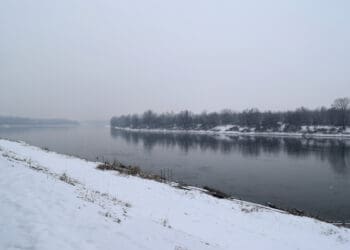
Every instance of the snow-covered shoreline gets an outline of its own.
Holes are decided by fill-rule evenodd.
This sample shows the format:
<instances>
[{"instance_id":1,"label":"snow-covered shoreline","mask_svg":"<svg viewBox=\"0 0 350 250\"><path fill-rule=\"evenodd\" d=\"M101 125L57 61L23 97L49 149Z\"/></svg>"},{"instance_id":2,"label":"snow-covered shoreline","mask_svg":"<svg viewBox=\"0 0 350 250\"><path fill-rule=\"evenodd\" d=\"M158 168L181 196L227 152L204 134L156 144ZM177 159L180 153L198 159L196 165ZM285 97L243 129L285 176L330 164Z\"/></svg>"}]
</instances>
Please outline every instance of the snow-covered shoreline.
<instances>
[{"instance_id":1,"label":"snow-covered shoreline","mask_svg":"<svg viewBox=\"0 0 350 250\"><path fill-rule=\"evenodd\" d=\"M170 129L139 129L124 127L113 127L113 129L134 132L162 133L166 134L170 133L179 134L188 134L211 135L216 135L239 136L248 136L255 137L253 136L264 137L282 137L303 138L307 138L314 139L321 138L328 139L326 138L333 139L350 139L350 133L327 134L323 133L315 133L293 132L247 132L231 131L227 131L223 129L220 129L221 125L217 130L213 129L209 130L192 130Z\"/></svg>"},{"instance_id":2,"label":"snow-covered shoreline","mask_svg":"<svg viewBox=\"0 0 350 250\"><path fill-rule=\"evenodd\" d=\"M282 211L243 201L220 199L207 195L199 189L193 188L186 190L175 188L171 185L108 171L96 170L97 162L90 162L80 159L43 150L23 143L0 139L0 249L154 249L170 249L174 250L197 249L348 249L350 245L350 230L310 218L295 216Z\"/></svg>"}]
</instances>

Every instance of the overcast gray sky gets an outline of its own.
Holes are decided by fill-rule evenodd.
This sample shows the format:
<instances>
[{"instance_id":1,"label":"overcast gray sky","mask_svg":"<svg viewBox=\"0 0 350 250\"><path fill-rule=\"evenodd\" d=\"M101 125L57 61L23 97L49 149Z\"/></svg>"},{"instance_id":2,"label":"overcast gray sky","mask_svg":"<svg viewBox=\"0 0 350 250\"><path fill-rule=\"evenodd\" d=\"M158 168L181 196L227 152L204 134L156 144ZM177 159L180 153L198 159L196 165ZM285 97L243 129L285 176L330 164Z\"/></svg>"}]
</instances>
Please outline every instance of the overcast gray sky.
<instances>
[{"instance_id":1,"label":"overcast gray sky","mask_svg":"<svg viewBox=\"0 0 350 250\"><path fill-rule=\"evenodd\" d=\"M0 8L0 114L39 117L63 117L75 119L109 119L111 115L139 112L150 109L160 112L188 109L198 112L203 110L212 111L227 108L239 110L249 107L257 107L262 110L279 110L292 109L302 105L312 108L324 105L330 105L335 97L350 96L350 1L346 0L255 1L213 0L143 0L107 1L87 0L29 1L1 0Z\"/></svg>"}]
</instances>

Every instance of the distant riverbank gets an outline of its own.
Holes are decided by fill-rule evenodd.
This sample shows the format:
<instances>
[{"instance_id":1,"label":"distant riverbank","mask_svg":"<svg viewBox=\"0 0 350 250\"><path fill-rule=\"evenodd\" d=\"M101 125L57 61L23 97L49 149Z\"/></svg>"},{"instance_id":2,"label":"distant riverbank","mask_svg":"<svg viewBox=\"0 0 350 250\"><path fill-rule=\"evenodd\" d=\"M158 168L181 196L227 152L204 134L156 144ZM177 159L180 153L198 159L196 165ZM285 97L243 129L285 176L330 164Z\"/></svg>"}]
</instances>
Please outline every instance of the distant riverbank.
<instances>
[{"instance_id":1,"label":"distant riverbank","mask_svg":"<svg viewBox=\"0 0 350 250\"><path fill-rule=\"evenodd\" d=\"M24 127L56 127L71 126L75 126L79 125L79 122L73 120L63 119L40 119L23 117L5 116L0 116L0 128Z\"/></svg>"},{"instance_id":2,"label":"distant riverbank","mask_svg":"<svg viewBox=\"0 0 350 250\"><path fill-rule=\"evenodd\" d=\"M303 127L303 130L296 132L272 132L274 131L265 132L255 131L252 129L237 127L237 130L231 130L234 125L227 125L223 126L218 126L208 130L197 130L191 129L187 130L179 129L160 129L142 128L116 127L111 128L120 130L129 131L140 132L163 133L179 133L198 134L217 135L240 136L251 136L274 137L286 137L309 138L319 138L350 139L350 134L347 128L346 133L326 133L314 132L309 128Z\"/></svg>"}]
</instances>

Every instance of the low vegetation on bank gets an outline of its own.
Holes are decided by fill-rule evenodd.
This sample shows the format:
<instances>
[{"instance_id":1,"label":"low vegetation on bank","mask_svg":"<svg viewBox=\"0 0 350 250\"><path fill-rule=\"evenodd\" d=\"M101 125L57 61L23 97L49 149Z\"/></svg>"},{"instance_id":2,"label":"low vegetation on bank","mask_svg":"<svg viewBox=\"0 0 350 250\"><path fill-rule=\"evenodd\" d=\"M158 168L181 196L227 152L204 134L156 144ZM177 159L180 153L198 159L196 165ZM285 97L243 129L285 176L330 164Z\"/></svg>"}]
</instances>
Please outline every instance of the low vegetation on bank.
<instances>
[{"instance_id":1,"label":"low vegetation on bank","mask_svg":"<svg viewBox=\"0 0 350 250\"><path fill-rule=\"evenodd\" d=\"M176 129L183 130L210 130L219 126L231 125L230 130L240 132L288 132L331 133L342 133L347 132L347 126L350 126L350 98L340 98L335 100L331 107L323 107L315 109L308 109L304 107L299 108L293 111L282 111L276 112L268 111L262 112L255 108L248 109L241 112L236 112L228 109L218 112L195 114L187 110L177 113L172 112L159 114L149 110L140 115L124 115L112 118L110 122L112 127L117 127L139 129L167 129L172 130Z\"/></svg>"}]
</instances>

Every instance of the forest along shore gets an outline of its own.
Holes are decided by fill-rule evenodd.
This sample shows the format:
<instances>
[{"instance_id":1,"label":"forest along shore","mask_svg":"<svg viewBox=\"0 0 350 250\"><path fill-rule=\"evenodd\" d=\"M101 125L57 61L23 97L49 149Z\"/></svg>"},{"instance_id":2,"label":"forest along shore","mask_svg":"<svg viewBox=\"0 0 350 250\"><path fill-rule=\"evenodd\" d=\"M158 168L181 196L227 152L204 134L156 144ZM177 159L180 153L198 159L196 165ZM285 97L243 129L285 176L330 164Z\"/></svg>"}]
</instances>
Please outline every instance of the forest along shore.
<instances>
[{"instance_id":1,"label":"forest along shore","mask_svg":"<svg viewBox=\"0 0 350 250\"><path fill-rule=\"evenodd\" d=\"M45 249L114 249L116 245L124 249L260 249L264 246L273 249L348 249L350 242L350 230L307 217L297 216L278 210L247 202L236 200L221 199L208 195L202 190L194 188L181 189L173 187L171 183L164 183L125 174L118 171L100 170L96 168L100 163L88 161L48 151L19 142L0 140L0 224L6 226L0 228L0 249L18 248Z\"/></svg>"},{"instance_id":2,"label":"forest along shore","mask_svg":"<svg viewBox=\"0 0 350 250\"><path fill-rule=\"evenodd\" d=\"M325 107L314 109L308 109L304 107L298 108L292 111L266 111L262 112L255 108L247 109L241 112L237 112L229 109L225 109L220 112L213 112L209 113L205 112L198 114L185 110L178 113L170 112L157 114L151 110L146 111L142 114L131 114L111 117L110 126L116 128L135 129L141 131L166 132L206 133L217 134L240 135L279 136L307 137L314 138L318 137L329 138L350 138L350 98L345 97L336 99L329 108Z\"/></svg>"}]
</instances>

